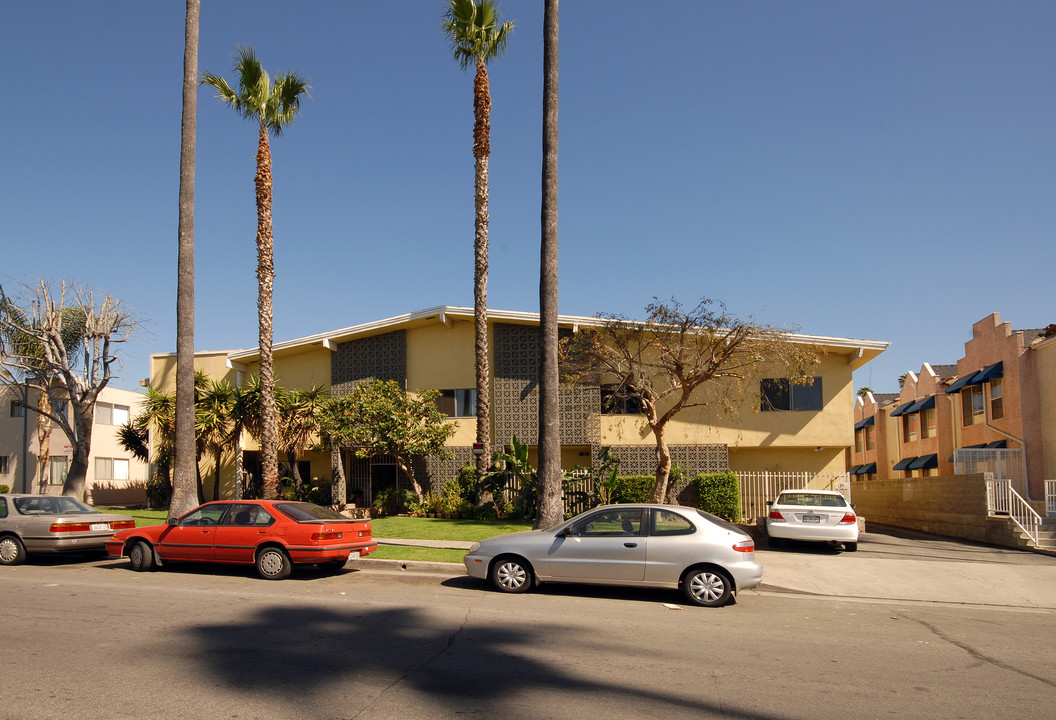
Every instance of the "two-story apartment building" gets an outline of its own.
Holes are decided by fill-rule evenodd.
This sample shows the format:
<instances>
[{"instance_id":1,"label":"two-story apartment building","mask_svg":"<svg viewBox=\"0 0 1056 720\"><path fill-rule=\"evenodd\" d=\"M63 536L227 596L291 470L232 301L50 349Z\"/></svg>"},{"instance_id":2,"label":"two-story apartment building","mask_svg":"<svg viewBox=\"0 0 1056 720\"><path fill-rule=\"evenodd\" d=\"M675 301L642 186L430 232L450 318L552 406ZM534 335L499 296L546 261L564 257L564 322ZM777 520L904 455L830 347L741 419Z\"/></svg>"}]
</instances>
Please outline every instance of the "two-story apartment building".
<instances>
[{"instance_id":1,"label":"two-story apartment building","mask_svg":"<svg viewBox=\"0 0 1056 720\"><path fill-rule=\"evenodd\" d=\"M965 344L963 357L954 365L923 364L919 373L907 372L899 395L857 397L854 411L855 447L848 463L857 480L890 479L993 471L1031 499L1044 498L1044 480L1056 477L1056 411L1051 406L1056 397L1056 333L1052 329L1014 330L995 313L974 323L972 338Z\"/></svg>"},{"instance_id":2,"label":"two-story apartment building","mask_svg":"<svg viewBox=\"0 0 1056 720\"><path fill-rule=\"evenodd\" d=\"M278 384L290 388L322 387L336 395L344 394L356 383L369 378L395 380L409 390L434 389L442 391L441 405L457 429L447 445L452 457L422 462L422 474L435 489L473 459L476 402L472 309L444 306L275 344L273 351ZM843 473L845 455L851 445L852 373L888 347L885 342L795 334L789 341L817 346L822 357L813 386L782 394L783 403L760 410L759 396L754 394L739 412L726 416L713 409L697 408L678 416L667 428L674 462L690 473L736 470L783 470ZM489 350L492 451L507 446L514 435L534 450L538 440L538 314L489 310ZM652 474L655 470L655 444L641 417L626 405L602 403L608 388L601 384L561 388L562 467L591 466L604 446L621 461L621 474ZM379 489L404 482L394 464L382 458L359 460L346 451L341 458L350 491L368 501ZM196 354L196 367L214 380L224 379L239 387L258 371L259 351L253 350ZM151 385L166 392L174 389L175 355L162 354L151 356ZM306 451L297 458L302 477L331 477L331 455ZM221 497L234 494L234 454L227 454L221 465ZM599 322L593 318L562 316L559 323L562 334L575 333L580 326ZM254 472L258 448L251 437L244 438L244 468Z\"/></svg>"},{"instance_id":3,"label":"two-story apartment building","mask_svg":"<svg viewBox=\"0 0 1056 720\"><path fill-rule=\"evenodd\" d=\"M45 467L40 466L41 439L38 434L37 391L16 385L3 385L0 391L0 483L8 486L12 492L27 492L37 494L60 494L72 460L72 448L68 439L59 427L52 426L48 439L48 459ZM118 428L139 413L144 394L108 386L100 394L96 406L86 484L86 499L93 504L138 504L146 501L145 487L148 475L148 465L132 456L120 446L117 436Z\"/></svg>"}]
</instances>

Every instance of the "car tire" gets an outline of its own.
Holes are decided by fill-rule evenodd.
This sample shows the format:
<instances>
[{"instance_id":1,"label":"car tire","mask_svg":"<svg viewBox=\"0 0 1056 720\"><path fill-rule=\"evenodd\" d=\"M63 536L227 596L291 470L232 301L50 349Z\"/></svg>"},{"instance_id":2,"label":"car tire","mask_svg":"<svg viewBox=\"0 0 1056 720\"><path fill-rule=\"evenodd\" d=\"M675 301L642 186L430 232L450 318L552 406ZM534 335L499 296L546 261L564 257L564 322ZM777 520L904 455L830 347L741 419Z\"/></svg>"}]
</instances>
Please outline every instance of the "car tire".
<instances>
[{"instance_id":1,"label":"car tire","mask_svg":"<svg viewBox=\"0 0 1056 720\"><path fill-rule=\"evenodd\" d=\"M135 571L152 571L155 567L153 549L151 545L145 541L141 540L137 540L128 548L128 555L131 568Z\"/></svg>"},{"instance_id":2,"label":"car tire","mask_svg":"<svg viewBox=\"0 0 1056 720\"><path fill-rule=\"evenodd\" d=\"M513 556L508 556L497 559L492 566L489 578L492 584L497 590L507 593L524 593L531 587L533 579L533 573L529 564L521 558Z\"/></svg>"},{"instance_id":3,"label":"car tire","mask_svg":"<svg viewBox=\"0 0 1056 720\"><path fill-rule=\"evenodd\" d=\"M850 552L856 552L858 549L858 545L857 541L853 542L847 542L843 543L845 551Z\"/></svg>"},{"instance_id":4,"label":"car tire","mask_svg":"<svg viewBox=\"0 0 1056 720\"><path fill-rule=\"evenodd\" d=\"M7 535L0 538L0 565L10 566L11 565L17 565L25 562L26 556L26 551L24 546L17 536Z\"/></svg>"},{"instance_id":5,"label":"car tire","mask_svg":"<svg viewBox=\"0 0 1056 720\"><path fill-rule=\"evenodd\" d=\"M262 578L270 580L280 580L289 576L292 570L292 563L285 551L277 547L266 547L257 554L255 563L257 571Z\"/></svg>"},{"instance_id":6,"label":"car tire","mask_svg":"<svg viewBox=\"0 0 1056 720\"><path fill-rule=\"evenodd\" d=\"M728 603L733 593L733 584L731 579L724 573L712 568L699 568L688 571L682 580L682 589L685 596L690 603L701 606L710 607L718 607Z\"/></svg>"}]
</instances>

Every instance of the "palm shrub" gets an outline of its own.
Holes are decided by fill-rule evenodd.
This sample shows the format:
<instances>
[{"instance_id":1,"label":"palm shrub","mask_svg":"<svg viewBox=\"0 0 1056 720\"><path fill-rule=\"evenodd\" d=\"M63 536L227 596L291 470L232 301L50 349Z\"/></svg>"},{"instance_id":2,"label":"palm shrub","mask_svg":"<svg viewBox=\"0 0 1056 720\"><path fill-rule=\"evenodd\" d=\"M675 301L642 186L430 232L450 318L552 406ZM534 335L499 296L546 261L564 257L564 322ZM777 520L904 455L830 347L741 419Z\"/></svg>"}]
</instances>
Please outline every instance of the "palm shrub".
<instances>
[{"instance_id":1,"label":"palm shrub","mask_svg":"<svg viewBox=\"0 0 1056 720\"><path fill-rule=\"evenodd\" d=\"M380 516L394 516L406 511L417 501L417 496L410 490L392 487L382 490L377 493L371 506L372 510Z\"/></svg>"},{"instance_id":2,"label":"palm shrub","mask_svg":"<svg viewBox=\"0 0 1056 720\"><path fill-rule=\"evenodd\" d=\"M703 510L731 522L738 522L740 518L740 491L739 480L735 474L728 470L724 473L700 474L694 479L697 495L697 506Z\"/></svg>"}]
</instances>

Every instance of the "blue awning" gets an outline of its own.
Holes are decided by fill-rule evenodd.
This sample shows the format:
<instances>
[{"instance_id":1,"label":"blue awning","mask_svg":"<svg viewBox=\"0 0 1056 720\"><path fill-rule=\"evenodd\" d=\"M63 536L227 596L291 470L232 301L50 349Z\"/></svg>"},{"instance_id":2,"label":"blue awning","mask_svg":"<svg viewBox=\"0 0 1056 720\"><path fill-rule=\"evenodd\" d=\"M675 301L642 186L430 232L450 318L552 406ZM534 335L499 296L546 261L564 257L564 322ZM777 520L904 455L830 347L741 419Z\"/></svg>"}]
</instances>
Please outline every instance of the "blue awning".
<instances>
[{"instance_id":1,"label":"blue awning","mask_svg":"<svg viewBox=\"0 0 1056 720\"><path fill-rule=\"evenodd\" d=\"M876 472L876 462L872 463L856 466L850 473L856 475L875 474Z\"/></svg>"},{"instance_id":2,"label":"blue awning","mask_svg":"<svg viewBox=\"0 0 1056 720\"><path fill-rule=\"evenodd\" d=\"M986 444L985 447L989 449L1003 449L1007 447L1007 440L1000 440L998 441L994 441Z\"/></svg>"},{"instance_id":3,"label":"blue awning","mask_svg":"<svg viewBox=\"0 0 1056 720\"><path fill-rule=\"evenodd\" d=\"M912 407L915 403L915 401L911 401L899 406L899 407L891 413L891 417L896 417L908 412L910 407Z\"/></svg>"},{"instance_id":4,"label":"blue awning","mask_svg":"<svg viewBox=\"0 0 1056 720\"><path fill-rule=\"evenodd\" d=\"M972 379L972 384L980 384L989 380L1003 377L1003 362L1000 361L985 368L974 375Z\"/></svg>"},{"instance_id":5,"label":"blue awning","mask_svg":"<svg viewBox=\"0 0 1056 720\"><path fill-rule=\"evenodd\" d=\"M961 391L965 386L976 385L986 382L992 379L1003 377L1003 362L999 361L976 372L968 374L963 377L959 378L945 391L948 394Z\"/></svg>"},{"instance_id":6,"label":"blue awning","mask_svg":"<svg viewBox=\"0 0 1056 720\"><path fill-rule=\"evenodd\" d=\"M937 454L929 454L931 455L921 456L915 459L908 465L908 469L912 470L917 469L938 468L938 463Z\"/></svg>"},{"instance_id":7,"label":"blue awning","mask_svg":"<svg viewBox=\"0 0 1056 720\"><path fill-rule=\"evenodd\" d=\"M861 429L867 426L871 426L875 425L875 416L870 416L855 424L854 429L857 430Z\"/></svg>"},{"instance_id":8,"label":"blue awning","mask_svg":"<svg viewBox=\"0 0 1056 720\"><path fill-rule=\"evenodd\" d=\"M906 412L906 414L918 412L925 409L930 409L935 407L935 396L929 396L929 397L918 401L911 406Z\"/></svg>"},{"instance_id":9,"label":"blue awning","mask_svg":"<svg viewBox=\"0 0 1056 720\"><path fill-rule=\"evenodd\" d=\"M910 465L912 463L918 459L915 457L911 457L909 458L904 458L894 465L893 470L906 470Z\"/></svg>"}]
</instances>

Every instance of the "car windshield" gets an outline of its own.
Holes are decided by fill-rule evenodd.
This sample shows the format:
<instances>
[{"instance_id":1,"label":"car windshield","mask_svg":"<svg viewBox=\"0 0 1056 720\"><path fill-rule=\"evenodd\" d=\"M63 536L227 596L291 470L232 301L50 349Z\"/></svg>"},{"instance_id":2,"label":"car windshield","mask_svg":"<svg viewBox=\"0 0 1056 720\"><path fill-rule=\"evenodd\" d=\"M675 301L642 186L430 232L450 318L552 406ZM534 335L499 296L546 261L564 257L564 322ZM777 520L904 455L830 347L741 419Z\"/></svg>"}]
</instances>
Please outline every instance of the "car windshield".
<instances>
[{"instance_id":1,"label":"car windshield","mask_svg":"<svg viewBox=\"0 0 1056 720\"><path fill-rule=\"evenodd\" d=\"M799 506L830 507L846 507L846 500L840 495L834 495L813 493L798 492L794 493L783 493L779 496L776 504L780 505Z\"/></svg>"},{"instance_id":2,"label":"car windshield","mask_svg":"<svg viewBox=\"0 0 1056 720\"><path fill-rule=\"evenodd\" d=\"M68 497L56 496L47 497L41 496L37 497L20 497L12 498L14 504L19 513L25 515L55 515L78 514L95 514L96 510L78 501Z\"/></svg>"},{"instance_id":3,"label":"car windshield","mask_svg":"<svg viewBox=\"0 0 1056 720\"><path fill-rule=\"evenodd\" d=\"M321 520L332 521L347 521L351 519L348 517L330 509L310 503L284 503L275 505L281 512L297 522Z\"/></svg>"}]
</instances>

